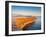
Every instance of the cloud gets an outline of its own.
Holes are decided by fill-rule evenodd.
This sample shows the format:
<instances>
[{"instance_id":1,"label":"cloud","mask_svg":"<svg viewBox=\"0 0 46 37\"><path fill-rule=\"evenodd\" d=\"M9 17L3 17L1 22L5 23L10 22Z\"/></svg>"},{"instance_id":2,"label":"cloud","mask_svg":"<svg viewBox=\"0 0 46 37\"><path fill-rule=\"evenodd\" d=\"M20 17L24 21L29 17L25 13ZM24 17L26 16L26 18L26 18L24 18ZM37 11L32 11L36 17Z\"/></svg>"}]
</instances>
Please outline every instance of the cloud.
<instances>
[{"instance_id":1,"label":"cloud","mask_svg":"<svg viewBox=\"0 0 46 37\"><path fill-rule=\"evenodd\" d=\"M30 16L41 16L40 12L35 13L35 12L23 11L15 11L17 12L12 12L13 15L19 15Z\"/></svg>"}]
</instances>

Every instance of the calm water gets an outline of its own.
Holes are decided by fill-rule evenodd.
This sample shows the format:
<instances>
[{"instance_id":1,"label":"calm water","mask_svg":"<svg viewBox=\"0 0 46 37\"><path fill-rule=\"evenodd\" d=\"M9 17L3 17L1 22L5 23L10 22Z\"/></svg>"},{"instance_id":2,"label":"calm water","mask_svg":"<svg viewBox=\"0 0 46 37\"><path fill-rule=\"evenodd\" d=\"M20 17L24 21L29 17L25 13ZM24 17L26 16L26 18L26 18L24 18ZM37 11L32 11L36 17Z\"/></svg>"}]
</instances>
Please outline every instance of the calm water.
<instances>
[{"instance_id":1,"label":"calm water","mask_svg":"<svg viewBox=\"0 0 46 37\"><path fill-rule=\"evenodd\" d=\"M27 30L40 30L41 28L41 16L37 16L36 18L37 18L36 24L35 22L33 26L32 24L32 26L27 28Z\"/></svg>"}]
</instances>

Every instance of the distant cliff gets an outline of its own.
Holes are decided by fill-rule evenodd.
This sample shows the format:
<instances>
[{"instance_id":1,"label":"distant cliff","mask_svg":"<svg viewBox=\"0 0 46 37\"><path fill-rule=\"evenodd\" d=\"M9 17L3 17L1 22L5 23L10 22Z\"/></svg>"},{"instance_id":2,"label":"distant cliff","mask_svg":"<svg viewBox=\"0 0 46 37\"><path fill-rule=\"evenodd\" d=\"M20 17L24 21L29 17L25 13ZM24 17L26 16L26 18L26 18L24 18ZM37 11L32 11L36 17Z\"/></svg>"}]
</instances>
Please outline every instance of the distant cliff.
<instances>
[{"instance_id":1,"label":"distant cliff","mask_svg":"<svg viewBox=\"0 0 46 37\"><path fill-rule=\"evenodd\" d=\"M12 20L13 26L14 24L16 28L23 30L30 26L36 21L36 17L34 16L33 16L29 18L28 17L26 18L14 18L13 22Z\"/></svg>"}]
</instances>

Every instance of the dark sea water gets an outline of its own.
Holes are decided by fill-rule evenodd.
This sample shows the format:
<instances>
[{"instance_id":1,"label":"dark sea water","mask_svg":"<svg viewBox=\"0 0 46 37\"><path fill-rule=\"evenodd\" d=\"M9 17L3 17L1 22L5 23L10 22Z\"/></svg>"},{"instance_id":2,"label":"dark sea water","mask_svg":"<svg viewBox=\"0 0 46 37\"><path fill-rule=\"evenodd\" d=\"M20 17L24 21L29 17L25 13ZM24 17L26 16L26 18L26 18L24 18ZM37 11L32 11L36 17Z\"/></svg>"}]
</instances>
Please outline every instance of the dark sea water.
<instances>
[{"instance_id":1,"label":"dark sea water","mask_svg":"<svg viewBox=\"0 0 46 37\"><path fill-rule=\"evenodd\" d=\"M36 24L35 22L31 27L27 27L26 31L27 30L40 30L41 28L41 16L37 16L36 18L37 18Z\"/></svg>"}]
</instances>

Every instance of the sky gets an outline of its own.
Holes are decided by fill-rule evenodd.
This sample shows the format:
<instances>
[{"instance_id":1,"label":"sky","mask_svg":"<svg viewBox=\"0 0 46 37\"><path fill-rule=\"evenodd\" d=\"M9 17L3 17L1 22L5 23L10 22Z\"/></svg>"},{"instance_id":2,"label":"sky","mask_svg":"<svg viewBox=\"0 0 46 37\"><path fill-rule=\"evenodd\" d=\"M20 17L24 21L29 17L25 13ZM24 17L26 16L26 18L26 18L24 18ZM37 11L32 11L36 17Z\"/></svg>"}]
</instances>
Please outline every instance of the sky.
<instances>
[{"instance_id":1,"label":"sky","mask_svg":"<svg viewBox=\"0 0 46 37\"><path fill-rule=\"evenodd\" d=\"M21 15L32 16L41 16L41 7L37 7L27 6L12 6L12 13L17 15Z\"/></svg>"}]
</instances>

